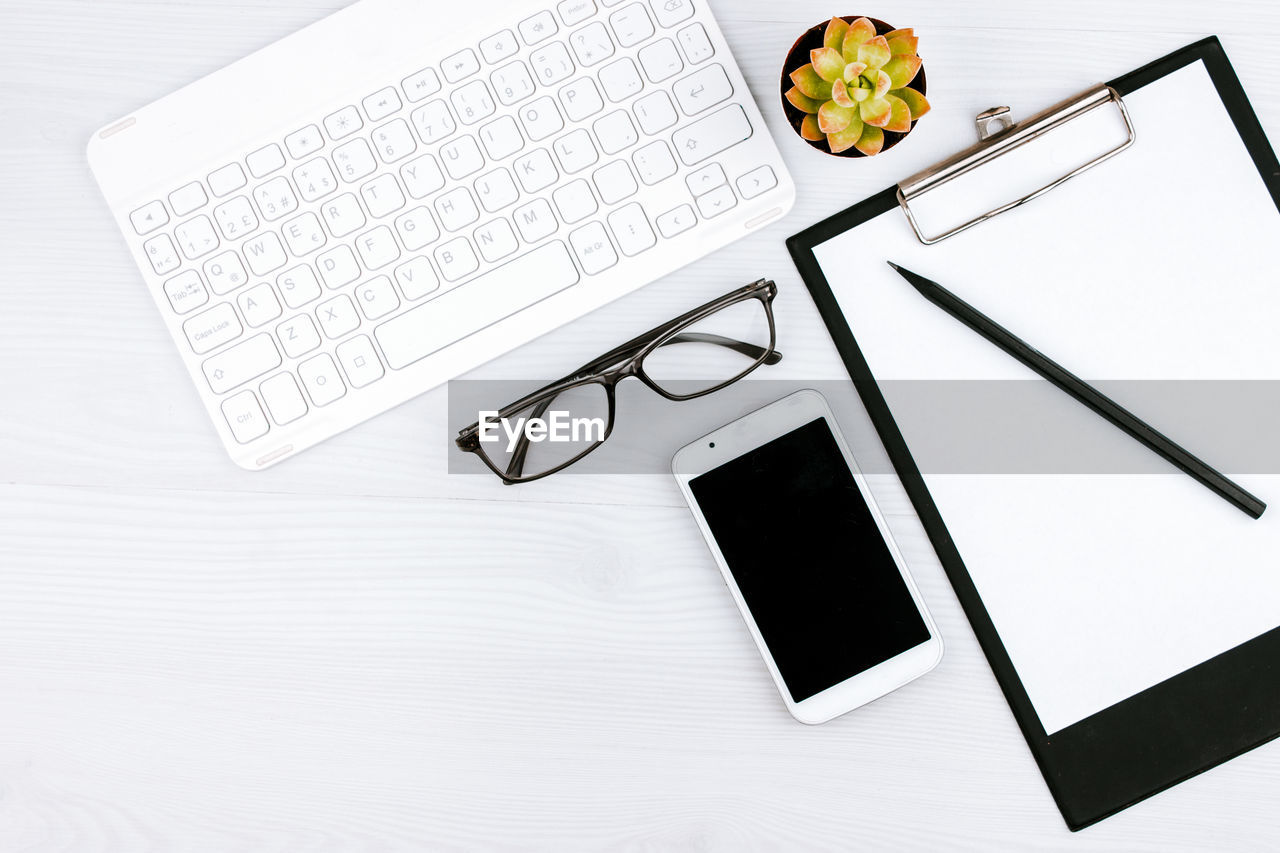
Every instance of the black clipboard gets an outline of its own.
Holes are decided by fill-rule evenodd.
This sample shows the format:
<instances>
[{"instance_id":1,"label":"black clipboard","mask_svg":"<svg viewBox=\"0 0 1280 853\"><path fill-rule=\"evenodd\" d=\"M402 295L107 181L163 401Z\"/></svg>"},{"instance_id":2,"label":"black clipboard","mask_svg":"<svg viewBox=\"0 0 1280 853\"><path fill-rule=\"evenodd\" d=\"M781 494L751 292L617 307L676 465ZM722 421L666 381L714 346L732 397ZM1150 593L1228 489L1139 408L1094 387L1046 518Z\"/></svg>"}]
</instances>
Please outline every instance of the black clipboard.
<instances>
[{"instance_id":1,"label":"black clipboard","mask_svg":"<svg viewBox=\"0 0 1280 853\"><path fill-rule=\"evenodd\" d=\"M1074 832L1277 737L1280 733L1280 626L1048 736L885 400L815 256L814 246L899 206L898 187L891 187L791 237L786 245L825 322L859 394L929 536L959 600L1068 827ZM1121 97L1198 60L1203 62L1273 201L1280 210L1280 165L1218 38L1209 36L1108 83Z\"/></svg>"}]
</instances>

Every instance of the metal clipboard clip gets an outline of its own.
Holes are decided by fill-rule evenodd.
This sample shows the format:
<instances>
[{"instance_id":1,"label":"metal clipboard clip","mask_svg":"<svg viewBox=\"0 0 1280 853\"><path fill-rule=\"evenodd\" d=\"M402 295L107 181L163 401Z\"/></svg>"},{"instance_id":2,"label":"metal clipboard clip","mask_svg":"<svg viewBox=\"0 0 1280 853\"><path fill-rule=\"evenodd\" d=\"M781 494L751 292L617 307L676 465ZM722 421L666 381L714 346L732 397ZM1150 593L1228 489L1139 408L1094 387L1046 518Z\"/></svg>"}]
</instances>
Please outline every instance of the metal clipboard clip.
<instances>
[{"instance_id":1,"label":"metal clipboard clip","mask_svg":"<svg viewBox=\"0 0 1280 853\"><path fill-rule=\"evenodd\" d=\"M919 240L927 245L936 243L1047 193L1071 178L1109 159L1133 144L1136 133L1120 93L1103 83L1020 122L1013 122L1008 107L997 107L980 114L976 119L980 141L973 146L898 183L897 199ZM1127 139L1109 150L1036 190L933 236L923 233L909 204L931 190L944 184L1038 138L1060 126L1108 104L1115 104L1122 118L1127 132Z\"/></svg>"}]
</instances>

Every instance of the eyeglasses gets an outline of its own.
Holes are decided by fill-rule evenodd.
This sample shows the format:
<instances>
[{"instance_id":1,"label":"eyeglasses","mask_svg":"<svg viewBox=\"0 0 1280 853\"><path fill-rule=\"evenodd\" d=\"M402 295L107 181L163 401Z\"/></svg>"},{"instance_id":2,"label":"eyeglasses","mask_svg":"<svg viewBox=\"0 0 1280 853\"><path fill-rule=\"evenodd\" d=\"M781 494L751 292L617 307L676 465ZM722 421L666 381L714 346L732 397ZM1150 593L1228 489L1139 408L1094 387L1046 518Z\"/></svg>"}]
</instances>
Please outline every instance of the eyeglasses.
<instances>
[{"instance_id":1,"label":"eyeglasses","mask_svg":"<svg viewBox=\"0 0 1280 853\"><path fill-rule=\"evenodd\" d=\"M783 355L775 350L776 335L772 306L778 287L771 281L762 279L709 302L631 340L580 367L569 376L545 386L496 412L460 431L455 441L459 449L476 454L507 485L537 480L570 466L600 446L613 433L616 386L622 379L635 376L667 400L682 401L704 396L734 383L763 364L777 364ZM506 435L519 435L515 441L506 441Z\"/></svg>"}]
</instances>

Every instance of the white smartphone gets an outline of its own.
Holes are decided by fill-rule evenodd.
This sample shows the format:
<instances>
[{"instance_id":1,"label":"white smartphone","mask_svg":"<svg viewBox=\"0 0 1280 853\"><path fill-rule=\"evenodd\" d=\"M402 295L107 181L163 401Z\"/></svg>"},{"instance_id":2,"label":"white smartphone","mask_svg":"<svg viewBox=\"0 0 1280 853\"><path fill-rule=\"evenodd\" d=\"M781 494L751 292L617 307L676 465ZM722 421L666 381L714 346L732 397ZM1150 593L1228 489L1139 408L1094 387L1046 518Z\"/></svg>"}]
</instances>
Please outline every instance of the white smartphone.
<instances>
[{"instance_id":1,"label":"white smartphone","mask_svg":"<svg viewBox=\"0 0 1280 853\"><path fill-rule=\"evenodd\" d=\"M891 692L936 667L943 653L942 640L884 519L835 422L826 400L817 391L801 390L741 418L680 449L671 468L790 713L803 724L820 724Z\"/></svg>"}]
</instances>

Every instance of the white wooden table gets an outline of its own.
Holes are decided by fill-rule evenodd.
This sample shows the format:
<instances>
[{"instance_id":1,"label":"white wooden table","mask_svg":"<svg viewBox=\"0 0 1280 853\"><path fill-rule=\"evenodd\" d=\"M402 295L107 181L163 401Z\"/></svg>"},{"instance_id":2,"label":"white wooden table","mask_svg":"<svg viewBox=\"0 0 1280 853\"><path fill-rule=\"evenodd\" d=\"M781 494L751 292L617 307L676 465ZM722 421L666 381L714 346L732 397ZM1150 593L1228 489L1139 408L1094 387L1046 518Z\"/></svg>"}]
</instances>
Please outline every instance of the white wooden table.
<instances>
[{"instance_id":1,"label":"white wooden table","mask_svg":"<svg viewBox=\"0 0 1280 853\"><path fill-rule=\"evenodd\" d=\"M818 728L789 719L674 487L665 477L562 478L519 489L445 471L445 389L439 389L266 473L246 474L224 457L93 183L82 152L94 128L336 9L336 0L164 3L136 0L3 2L0 12L0 850L321 850L479 848L702 850L853 848L1274 848L1280 841L1280 744L1261 748L1074 836L1066 831L932 551L895 482L880 490L949 647L938 671L876 704ZM778 318L788 377L841 377L834 350L783 247L784 237L968 143L977 111L1002 102L1024 115L1208 33L1220 34L1271 137L1280 139L1280 6L1267 2L898 2L857 9L804 0L715 0L717 13L801 188L795 211L758 238L717 254L484 368L482 375L548 377L736 284L765 274L779 281ZM918 28L935 110L910 139L881 159L846 163L807 150L782 124L776 101L778 64L798 32L834 13L865 13Z\"/></svg>"}]
</instances>

